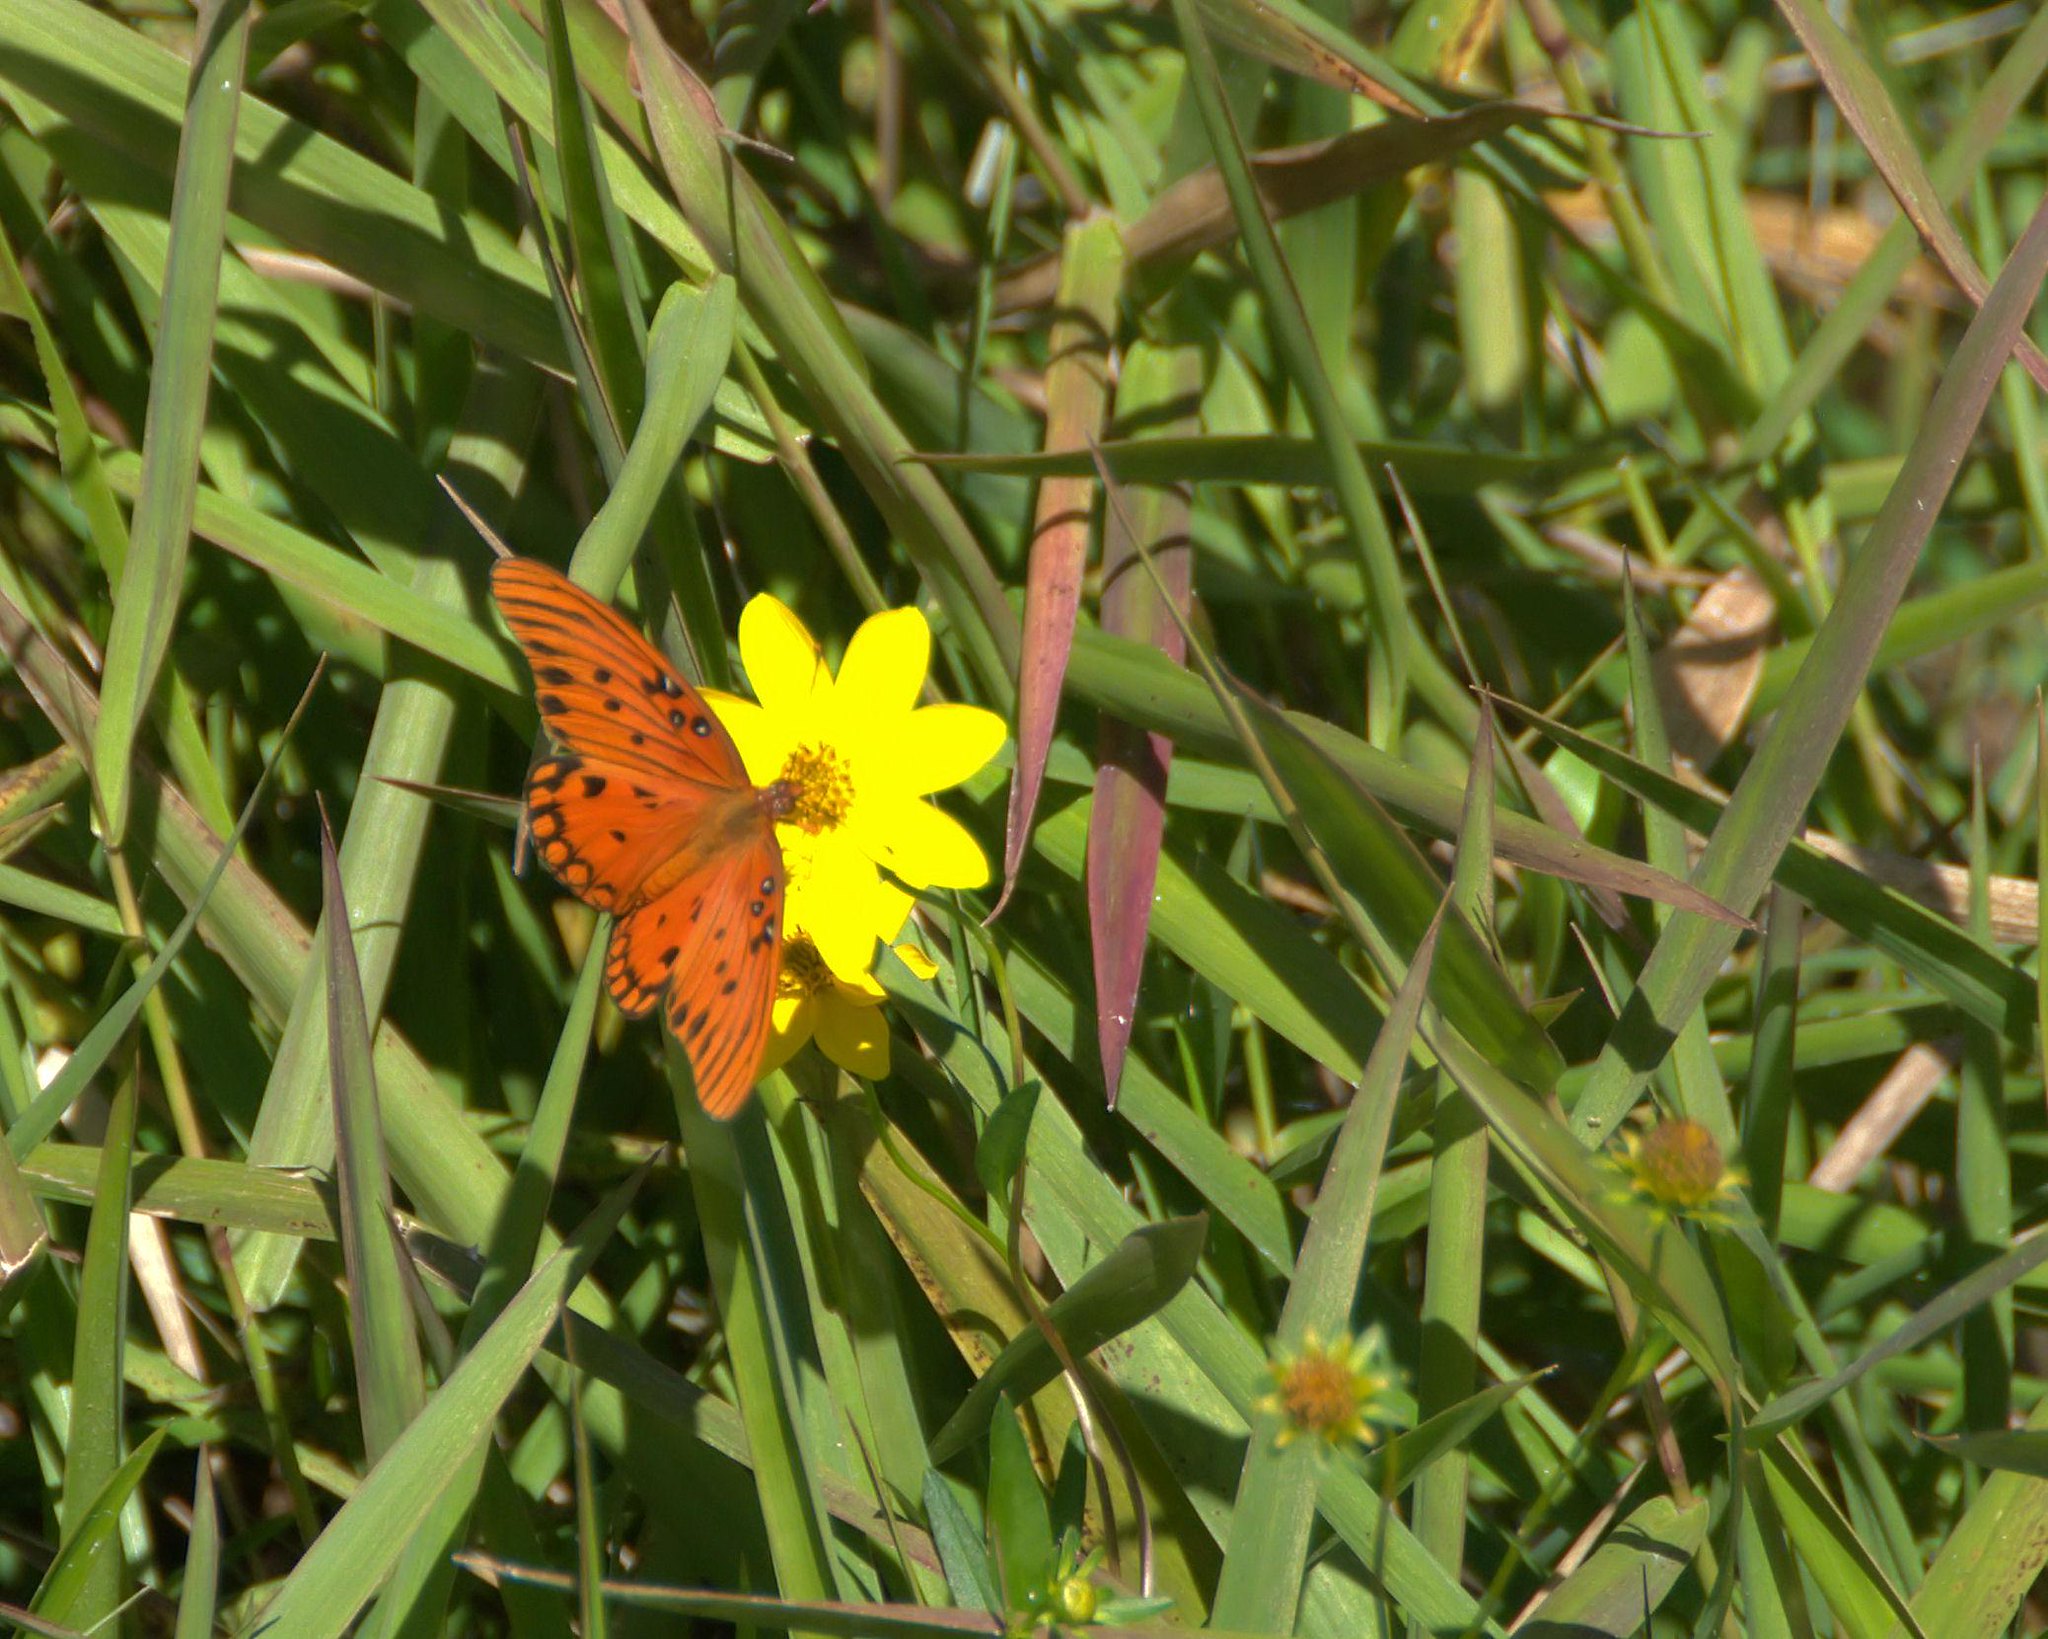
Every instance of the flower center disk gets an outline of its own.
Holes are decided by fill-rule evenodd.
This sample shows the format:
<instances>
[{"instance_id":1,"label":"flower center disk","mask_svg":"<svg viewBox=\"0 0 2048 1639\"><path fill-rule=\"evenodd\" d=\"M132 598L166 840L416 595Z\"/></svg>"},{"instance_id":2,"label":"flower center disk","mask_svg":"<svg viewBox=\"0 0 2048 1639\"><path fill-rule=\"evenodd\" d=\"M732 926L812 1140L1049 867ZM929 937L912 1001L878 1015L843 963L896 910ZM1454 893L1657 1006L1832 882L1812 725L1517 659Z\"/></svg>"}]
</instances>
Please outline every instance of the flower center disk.
<instances>
[{"instance_id":1,"label":"flower center disk","mask_svg":"<svg viewBox=\"0 0 2048 1639\"><path fill-rule=\"evenodd\" d=\"M845 759L834 748L803 745L791 753L781 772L779 780L794 788L795 796L786 821L815 836L843 824L854 800L854 785Z\"/></svg>"},{"instance_id":2,"label":"flower center disk","mask_svg":"<svg viewBox=\"0 0 2048 1639\"><path fill-rule=\"evenodd\" d=\"M782 954L782 963L778 978L778 993L784 997L799 1000L819 994L830 988L832 980L830 970L810 938L799 935L786 942Z\"/></svg>"}]
</instances>

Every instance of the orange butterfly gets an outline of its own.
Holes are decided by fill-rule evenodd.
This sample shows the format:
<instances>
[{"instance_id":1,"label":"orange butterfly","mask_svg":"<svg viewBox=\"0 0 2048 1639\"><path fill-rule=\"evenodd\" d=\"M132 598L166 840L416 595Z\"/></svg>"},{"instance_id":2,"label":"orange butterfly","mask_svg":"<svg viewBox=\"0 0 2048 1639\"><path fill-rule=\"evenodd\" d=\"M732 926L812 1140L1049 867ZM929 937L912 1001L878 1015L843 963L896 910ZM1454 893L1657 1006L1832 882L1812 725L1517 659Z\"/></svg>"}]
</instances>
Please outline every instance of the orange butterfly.
<instances>
[{"instance_id":1,"label":"orange butterfly","mask_svg":"<svg viewBox=\"0 0 2048 1639\"><path fill-rule=\"evenodd\" d=\"M497 561L492 576L493 597L531 667L542 721L562 752L536 761L525 787L525 814L543 864L576 897L614 916L605 968L608 991L623 1013L639 1018L661 1003L670 1028L690 1059L700 1103L713 1117L728 1118L744 1104L757 1076L779 972L785 875L774 827L796 800L787 782L755 788L729 734L692 686L620 615L536 560L512 557Z\"/></svg>"}]
</instances>

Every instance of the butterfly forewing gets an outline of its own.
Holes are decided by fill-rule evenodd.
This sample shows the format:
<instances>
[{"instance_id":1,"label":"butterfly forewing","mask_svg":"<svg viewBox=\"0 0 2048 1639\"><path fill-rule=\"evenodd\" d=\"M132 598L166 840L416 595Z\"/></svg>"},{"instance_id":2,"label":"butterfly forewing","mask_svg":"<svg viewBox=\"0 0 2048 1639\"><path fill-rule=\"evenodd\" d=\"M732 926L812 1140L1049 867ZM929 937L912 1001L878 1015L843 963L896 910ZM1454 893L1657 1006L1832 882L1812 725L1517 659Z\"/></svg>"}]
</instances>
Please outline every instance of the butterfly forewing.
<instances>
[{"instance_id":1,"label":"butterfly forewing","mask_svg":"<svg viewBox=\"0 0 2048 1639\"><path fill-rule=\"evenodd\" d=\"M695 843L701 814L726 793L715 787L656 775L588 758L562 754L543 757L534 764L526 786L526 816L540 860L567 889L600 910L622 912L641 902L644 885Z\"/></svg>"},{"instance_id":2,"label":"butterfly forewing","mask_svg":"<svg viewBox=\"0 0 2048 1639\"><path fill-rule=\"evenodd\" d=\"M692 779L713 785L743 786L749 783L737 747L694 688L624 618L554 570L532 559L501 559L492 571L493 596L532 668L537 705L551 734L571 753L651 775Z\"/></svg>"},{"instance_id":3,"label":"butterfly forewing","mask_svg":"<svg viewBox=\"0 0 2048 1639\"><path fill-rule=\"evenodd\" d=\"M549 734L562 749L535 762L526 787L526 814L541 861L572 893L616 917L607 949L606 988L623 1012L639 1017L659 1007L690 1058L700 1101L712 1116L729 1117L744 1103L759 1069L779 970L784 873L771 815L754 790L733 742L693 688L623 618L542 564L512 557L495 565L492 591L534 674L536 699Z\"/></svg>"}]
</instances>

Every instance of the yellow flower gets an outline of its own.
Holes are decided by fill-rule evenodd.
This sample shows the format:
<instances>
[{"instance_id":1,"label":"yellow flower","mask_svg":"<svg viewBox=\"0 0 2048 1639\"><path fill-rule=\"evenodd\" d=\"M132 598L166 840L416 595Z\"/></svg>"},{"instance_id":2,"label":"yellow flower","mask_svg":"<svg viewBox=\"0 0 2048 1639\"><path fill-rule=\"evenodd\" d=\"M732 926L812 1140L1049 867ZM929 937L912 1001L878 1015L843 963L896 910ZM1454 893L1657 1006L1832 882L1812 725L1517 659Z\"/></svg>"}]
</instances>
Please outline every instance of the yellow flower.
<instances>
[{"instance_id":1,"label":"yellow flower","mask_svg":"<svg viewBox=\"0 0 2048 1639\"><path fill-rule=\"evenodd\" d=\"M831 971L808 936L800 935L784 941L776 996L771 1009L770 1038L760 1067L763 1073L781 1066L813 1038L830 1061L871 1081L886 1075L890 1065L889 1036L880 1011L885 992L869 973L851 982ZM923 952L910 944L898 944L895 950L920 977L930 978L938 969Z\"/></svg>"},{"instance_id":2,"label":"yellow flower","mask_svg":"<svg viewBox=\"0 0 2048 1639\"><path fill-rule=\"evenodd\" d=\"M1255 1409L1276 1414L1283 1420L1274 1442L1283 1447L1304 1436L1330 1448L1373 1443L1375 1425L1387 1419L1385 1399L1393 1383L1388 1374L1375 1366L1375 1353L1367 1339L1340 1335L1327 1346L1313 1330L1305 1333L1298 1349L1276 1344L1268 1364L1275 1389L1255 1402Z\"/></svg>"},{"instance_id":3,"label":"yellow flower","mask_svg":"<svg viewBox=\"0 0 2048 1639\"><path fill-rule=\"evenodd\" d=\"M883 866L912 887L980 887L990 876L986 857L971 832L924 799L973 775L995 754L1007 732L1002 719L980 708L956 704L918 706L930 659L930 627L914 607L867 618L850 641L835 678L810 633L787 606L762 594L748 603L738 627L741 655L756 701L706 690L756 785L786 780L797 789L794 809L777 828L788 876L784 923L789 934L807 936L833 975L857 983L872 967L875 941L901 929L905 901L876 869Z\"/></svg>"},{"instance_id":4,"label":"yellow flower","mask_svg":"<svg viewBox=\"0 0 2048 1639\"><path fill-rule=\"evenodd\" d=\"M1660 1121L1643 1131L1627 1131L1623 1136L1623 1154L1609 1157L1607 1163L1620 1174L1624 1185L1616 1194L1645 1208L1660 1222L1690 1219L1708 1227L1726 1227L1734 1221L1728 1209L1739 1199L1743 1178L1739 1171L1725 1166L1718 1144L1705 1126L1687 1117Z\"/></svg>"}]
</instances>

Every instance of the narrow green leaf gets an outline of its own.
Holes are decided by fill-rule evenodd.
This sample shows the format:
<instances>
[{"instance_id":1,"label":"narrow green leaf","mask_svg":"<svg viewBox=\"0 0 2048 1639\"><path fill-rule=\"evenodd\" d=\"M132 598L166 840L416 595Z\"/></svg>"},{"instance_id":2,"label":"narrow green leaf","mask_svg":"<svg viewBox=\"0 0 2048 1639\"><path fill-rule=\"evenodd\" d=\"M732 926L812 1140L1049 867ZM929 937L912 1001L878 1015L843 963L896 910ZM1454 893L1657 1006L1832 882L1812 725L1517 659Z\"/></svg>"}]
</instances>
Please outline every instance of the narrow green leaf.
<instances>
[{"instance_id":1,"label":"narrow green leaf","mask_svg":"<svg viewBox=\"0 0 2048 1639\"><path fill-rule=\"evenodd\" d=\"M158 1450L173 1433L172 1425L156 1429L117 1467L107 1474L92 1495L81 1498L75 1519L44 1574L31 1607L36 1614L54 1623L90 1626L94 1619L85 1612L92 1584L105 1577L108 1566L116 1579L121 1571L120 1515L143 1479Z\"/></svg>"},{"instance_id":2,"label":"narrow green leaf","mask_svg":"<svg viewBox=\"0 0 2048 1639\"><path fill-rule=\"evenodd\" d=\"M136 1136L139 1052L119 1080L110 1103L79 1287L62 1495L59 1510L60 1548L69 1546L90 1528L111 1478L121 1469L125 1432L123 1384L130 1288L129 1239L130 1164ZM111 1621L122 1600L125 1571L117 1544L93 1556L63 1609L42 1606L43 1613L88 1627Z\"/></svg>"},{"instance_id":3,"label":"narrow green leaf","mask_svg":"<svg viewBox=\"0 0 2048 1639\"><path fill-rule=\"evenodd\" d=\"M1379 1184L1387 1139L1443 927L1440 907L1417 946L1347 1111L1322 1182L1280 1317L1277 1346L1298 1351L1312 1338L1347 1339ZM1283 1632L1291 1629L1302 1597L1320 1461L1315 1430L1287 1446L1280 1445L1284 1412L1266 1409L1253 1422L1212 1615L1224 1627Z\"/></svg>"},{"instance_id":4,"label":"narrow green leaf","mask_svg":"<svg viewBox=\"0 0 2048 1639\"><path fill-rule=\"evenodd\" d=\"M192 1520L186 1550L174 1639L211 1639L215 1631L221 1539L211 1464L211 1447L201 1445L196 1458Z\"/></svg>"},{"instance_id":5,"label":"narrow green leaf","mask_svg":"<svg viewBox=\"0 0 2048 1639\"><path fill-rule=\"evenodd\" d=\"M1000 1575L1004 1609L1015 1614L1029 1609L1028 1596L1043 1586L1051 1572L1054 1544L1046 1497L1033 1464L1028 1445L1009 1396L997 1395L989 1426L988 1522L992 1550Z\"/></svg>"},{"instance_id":6,"label":"narrow green leaf","mask_svg":"<svg viewBox=\"0 0 2048 1639\"><path fill-rule=\"evenodd\" d=\"M607 1195L569 1238L543 1264L367 1476L244 1632L303 1635L307 1639L339 1639L399 1558L409 1538L461 1466L461 1460L509 1396L636 1194L642 1175L638 1173Z\"/></svg>"},{"instance_id":7,"label":"narrow green leaf","mask_svg":"<svg viewBox=\"0 0 2048 1639\"><path fill-rule=\"evenodd\" d=\"M425 1378L396 1237L367 1017L350 918L334 843L322 814L321 847L329 1064L335 1125L341 1238L350 1297L350 1331L366 1456L373 1465L382 1458L425 1404Z\"/></svg>"},{"instance_id":8,"label":"narrow green leaf","mask_svg":"<svg viewBox=\"0 0 2048 1639\"><path fill-rule=\"evenodd\" d=\"M1806 1383L1767 1402L1748 1422L1752 1437L1763 1438L1789 1427L1882 1362L1912 1350L1947 1329L1995 1295L2008 1291L2024 1276L2048 1261L2048 1233L2038 1233L1950 1286L1884 1335L1883 1339L1827 1379Z\"/></svg>"},{"instance_id":9,"label":"narrow green leaf","mask_svg":"<svg viewBox=\"0 0 2048 1639\"><path fill-rule=\"evenodd\" d=\"M980 1528L967 1516L952 1488L936 1469L928 1470L922 1489L927 1524L944 1567L947 1585L956 1603L973 1601L992 1616L999 1616L1002 1608L998 1582Z\"/></svg>"},{"instance_id":10,"label":"narrow green leaf","mask_svg":"<svg viewBox=\"0 0 2048 1639\"><path fill-rule=\"evenodd\" d=\"M1382 748L1391 746L1401 723L1409 673L1442 668L1430 648L1414 641L1393 542L1312 335L1248 163L1244 144L1226 99L1206 31L1204 8L1210 20L1254 15L1226 0L1174 0L1173 11L1188 65L1189 80L1220 173L1292 387L1300 394L1331 472L1336 500L1370 589L1366 740ZM1304 36L1335 32L1300 6L1264 4L1255 15L1270 26L1252 31L1257 40L1299 11Z\"/></svg>"},{"instance_id":11,"label":"narrow green leaf","mask_svg":"<svg viewBox=\"0 0 2048 1639\"><path fill-rule=\"evenodd\" d=\"M155 335L156 354L143 442L143 472L128 555L121 569L103 670L103 711L94 745L94 773L109 844L118 847L125 833L133 746L177 622L211 376L211 354L244 63L253 4L248 0L200 0L196 51L180 135L170 223L170 247Z\"/></svg>"}]
</instances>

